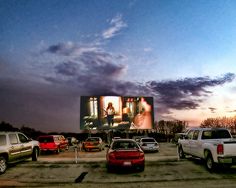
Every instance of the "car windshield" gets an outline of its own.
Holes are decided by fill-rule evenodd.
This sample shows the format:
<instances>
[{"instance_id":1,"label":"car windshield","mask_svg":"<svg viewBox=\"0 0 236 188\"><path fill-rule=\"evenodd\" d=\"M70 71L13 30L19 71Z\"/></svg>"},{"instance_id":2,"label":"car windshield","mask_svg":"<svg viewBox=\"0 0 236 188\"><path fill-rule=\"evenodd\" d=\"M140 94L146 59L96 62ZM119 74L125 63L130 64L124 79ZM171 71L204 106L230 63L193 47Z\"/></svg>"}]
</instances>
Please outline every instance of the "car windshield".
<instances>
[{"instance_id":1,"label":"car windshield","mask_svg":"<svg viewBox=\"0 0 236 188\"><path fill-rule=\"evenodd\" d=\"M99 138L88 138L87 141L91 142L95 142L99 141Z\"/></svg>"},{"instance_id":2,"label":"car windshield","mask_svg":"<svg viewBox=\"0 0 236 188\"><path fill-rule=\"evenodd\" d=\"M138 149L138 147L136 143L135 142L127 141L118 141L113 143L112 148L113 150L120 149Z\"/></svg>"},{"instance_id":3,"label":"car windshield","mask_svg":"<svg viewBox=\"0 0 236 188\"><path fill-rule=\"evenodd\" d=\"M155 142L155 140L151 138L147 138L149 139L142 139L142 142Z\"/></svg>"}]
</instances>

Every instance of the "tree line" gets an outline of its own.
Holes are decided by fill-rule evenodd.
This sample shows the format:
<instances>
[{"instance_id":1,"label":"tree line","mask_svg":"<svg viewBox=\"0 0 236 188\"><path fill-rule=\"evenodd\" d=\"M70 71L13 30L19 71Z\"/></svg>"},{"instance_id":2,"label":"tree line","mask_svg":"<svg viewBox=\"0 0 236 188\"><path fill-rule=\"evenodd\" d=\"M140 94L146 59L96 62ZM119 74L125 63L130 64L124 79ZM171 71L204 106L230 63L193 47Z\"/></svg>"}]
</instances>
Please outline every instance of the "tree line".
<instances>
[{"instance_id":1,"label":"tree line","mask_svg":"<svg viewBox=\"0 0 236 188\"><path fill-rule=\"evenodd\" d=\"M182 132L187 128L187 122L183 121L166 121L162 120L154 123L155 125L153 130L130 130L129 132L130 136L138 135L140 136L144 135L151 136L155 135L155 137L161 137L158 139L168 140L172 139L174 137L175 133ZM22 132L31 138L36 139L39 135L43 135L48 134L26 126L24 125L20 128L16 128L12 125L3 121L0 124L0 131L17 131ZM78 133L81 136L85 138L88 133ZM70 135L74 133L59 133L65 135L67 135L72 136ZM119 131L113 134L122 134L122 129L120 133L119 133ZM55 132L53 133L47 133L50 134L60 134ZM77 135L75 132L73 136Z\"/></svg>"},{"instance_id":2,"label":"tree line","mask_svg":"<svg viewBox=\"0 0 236 188\"><path fill-rule=\"evenodd\" d=\"M160 120L160 121L154 123L154 128L151 132L147 131L149 136L150 133L152 137L153 134L157 134L160 136L162 135L165 140L169 141L175 137L176 133L178 133L185 132L188 128L189 126L187 121L173 120L168 121L164 120ZM212 128L219 127L226 128L230 130L232 134L236 134L236 116L232 117L226 117L208 118L202 121L200 127L205 128ZM0 124L0 131L19 131L34 139L36 139L39 135L43 135L48 134L26 126L24 125L20 128L16 128L12 125L3 121ZM141 135L145 133L145 131L137 130L136 131L136 135ZM62 133L65 135L78 134L76 133ZM130 133L135 136L135 131L134 130ZM86 137L87 133L84 134L83 137ZM59 134L55 132L51 134ZM47 133L50 134L52 133Z\"/></svg>"},{"instance_id":3,"label":"tree line","mask_svg":"<svg viewBox=\"0 0 236 188\"><path fill-rule=\"evenodd\" d=\"M222 117L212 118L208 118L201 123L200 127L205 128L226 128L230 130L232 134L236 134L236 116L232 117Z\"/></svg>"}]
</instances>

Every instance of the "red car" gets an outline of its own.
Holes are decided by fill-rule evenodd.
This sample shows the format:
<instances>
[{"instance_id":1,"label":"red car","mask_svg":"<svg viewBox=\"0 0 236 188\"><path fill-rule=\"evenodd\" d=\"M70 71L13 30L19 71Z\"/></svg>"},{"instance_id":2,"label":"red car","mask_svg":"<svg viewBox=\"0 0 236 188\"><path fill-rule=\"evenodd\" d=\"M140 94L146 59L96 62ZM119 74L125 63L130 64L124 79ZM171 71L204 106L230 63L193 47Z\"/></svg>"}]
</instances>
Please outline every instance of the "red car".
<instances>
[{"instance_id":1,"label":"red car","mask_svg":"<svg viewBox=\"0 0 236 188\"><path fill-rule=\"evenodd\" d=\"M107 170L110 171L114 170L120 167L123 168L136 168L140 171L144 171L145 165L145 158L144 153L140 147L134 140L130 139L118 139L113 141L109 149L108 149L106 157L107 161Z\"/></svg>"},{"instance_id":2,"label":"red car","mask_svg":"<svg viewBox=\"0 0 236 188\"><path fill-rule=\"evenodd\" d=\"M43 135L45 136L40 136L39 135L38 140L40 144L40 148L41 152L50 151L54 151L54 152L58 153L63 149L68 149L68 142L65 141L62 137L62 135Z\"/></svg>"},{"instance_id":3,"label":"red car","mask_svg":"<svg viewBox=\"0 0 236 188\"><path fill-rule=\"evenodd\" d=\"M99 137L90 137L86 139L84 143L83 141L83 148L85 151L89 151L95 149L99 149L97 150L102 151L104 149L104 145L102 139Z\"/></svg>"}]
</instances>

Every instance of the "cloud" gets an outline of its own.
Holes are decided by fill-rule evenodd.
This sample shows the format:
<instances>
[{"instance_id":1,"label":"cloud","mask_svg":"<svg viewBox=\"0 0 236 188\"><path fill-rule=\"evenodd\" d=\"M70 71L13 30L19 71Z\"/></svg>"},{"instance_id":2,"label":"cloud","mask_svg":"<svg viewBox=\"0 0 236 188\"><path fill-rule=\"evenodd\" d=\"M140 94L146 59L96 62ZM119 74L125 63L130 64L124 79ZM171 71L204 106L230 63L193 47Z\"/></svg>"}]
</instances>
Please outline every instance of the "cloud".
<instances>
[{"instance_id":1,"label":"cloud","mask_svg":"<svg viewBox=\"0 0 236 188\"><path fill-rule=\"evenodd\" d=\"M143 48L144 52L150 52L154 50L151 48L144 48L144 50Z\"/></svg>"},{"instance_id":2,"label":"cloud","mask_svg":"<svg viewBox=\"0 0 236 188\"><path fill-rule=\"evenodd\" d=\"M104 39L108 39L112 38L119 33L120 30L128 26L127 25L124 21L123 22L122 16L123 15L119 14L117 15L113 18L112 18L110 22L109 21L110 26L109 28L103 31L102 36Z\"/></svg>"},{"instance_id":3,"label":"cloud","mask_svg":"<svg viewBox=\"0 0 236 188\"><path fill-rule=\"evenodd\" d=\"M84 53L90 52L93 51L98 51L100 50L97 46L93 45L81 45L79 46L74 43L70 42L65 42L67 43L60 43L53 45L50 46L44 50L43 49L43 53L48 53L57 55L66 56L74 57L78 57Z\"/></svg>"},{"instance_id":4,"label":"cloud","mask_svg":"<svg viewBox=\"0 0 236 188\"><path fill-rule=\"evenodd\" d=\"M151 81L144 83L125 81L116 75L121 75L124 70L125 65L117 65L114 61L113 56L108 54L102 55L104 53L84 53L87 55L82 55L83 59L64 61L55 65L53 70L55 74L48 75L44 75L45 83L34 82L32 79L23 80L18 78L14 79L4 78L0 77L0 106L5 107L0 109L2 120L21 126L24 124L28 126L45 131L55 130L62 131L70 131L75 132L79 131L79 96L84 95L103 95L144 96L153 96L155 101L155 112L159 115L155 117L173 117L171 110L196 109L204 100L201 96L209 96L211 88L217 86L233 81L235 75L231 73L226 74L220 77L212 79L208 77L186 78L176 80L156 81Z\"/></svg>"},{"instance_id":5,"label":"cloud","mask_svg":"<svg viewBox=\"0 0 236 188\"><path fill-rule=\"evenodd\" d=\"M118 95L143 95L154 96L157 102L159 109L162 113L169 113L171 109L179 110L188 109L195 109L199 107L205 96L205 98L211 94L210 88L213 87L222 85L228 82L232 82L235 77L235 74L229 73L213 79L209 77L186 78L182 79L165 81L150 81L145 83L131 82L125 81L119 78L124 72L126 68L125 66L114 63L114 56L108 53L99 51L88 51L90 52L85 52L79 57L77 62L73 62L69 61L58 64L55 68L58 77L53 79L48 77L45 79L50 82L57 83L60 78L60 74L69 78L65 82L65 84L71 84L81 88L86 88L85 91L91 95L104 95L102 94L111 95L115 94ZM213 112L214 108L208 108Z\"/></svg>"},{"instance_id":6,"label":"cloud","mask_svg":"<svg viewBox=\"0 0 236 188\"><path fill-rule=\"evenodd\" d=\"M55 73L62 76L77 77L77 79L84 80L88 79L91 80L95 79L96 80L100 80L106 82L116 79L122 75L126 72L127 66L117 63L123 59L123 55L114 55L108 52L107 52L100 48L91 46L88 47L80 46L70 43L60 43L58 44L49 46L45 51L45 52L59 56L63 55L65 57L63 62L55 62L56 66L54 67ZM50 80L50 78L48 77L45 79Z\"/></svg>"},{"instance_id":7,"label":"cloud","mask_svg":"<svg viewBox=\"0 0 236 188\"><path fill-rule=\"evenodd\" d=\"M75 63L71 61L67 61L69 62L64 62L55 66L56 73L61 74L67 76L73 76L78 74L80 69L78 64Z\"/></svg>"},{"instance_id":8,"label":"cloud","mask_svg":"<svg viewBox=\"0 0 236 188\"><path fill-rule=\"evenodd\" d=\"M158 101L162 106L165 110L167 112L171 109L179 110L186 109L195 109L199 106L203 99L200 97L205 96L207 96L212 92L206 89L217 86L222 85L228 82L232 82L235 77L235 74L229 73L228 73L224 75L224 76L213 79L207 77L187 78L181 79L174 81L164 81L160 82L154 81L147 82L147 86L151 89L153 94L157 97Z\"/></svg>"},{"instance_id":9,"label":"cloud","mask_svg":"<svg viewBox=\"0 0 236 188\"><path fill-rule=\"evenodd\" d=\"M217 109L218 108L210 107L209 108L211 112L211 113L215 113L215 112Z\"/></svg>"},{"instance_id":10,"label":"cloud","mask_svg":"<svg viewBox=\"0 0 236 188\"><path fill-rule=\"evenodd\" d=\"M227 111L230 113L236 113L236 110L230 110L232 111Z\"/></svg>"},{"instance_id":11,"label":"cloud","mask_svg":"<svg viewBox=\"0 0 236 188\"><path fill-rule=\"evenodd\" d=\"M127 95L146 95L153 96L157 99L159 107L161 107L163 113L168 112L172 109L178 110L187 109L197 109L203 100L203 96L207 97L211 92L209 88L225 84L227 82L232 82L235 77L234 73L228 73L220 77L215 78L205 77L187 78L170 81L150 81L145 83L141 83L122 81L121 77L125 72L128 66L116 63L120 60L120 56L114 55L99 48L86 48L74 45L61 43L59 44L50 46L47 51L54 54L63 55L65 54L70 57L75 57L73 61L69 60L65 62L60 63L55 66L55 72L58 77L54 78L46 77L45 79L50 82L58 83L58 80L64 81L68 84L74 84L78 87L82 88L86 88L87 92L95 95L104 93L108 94ZM112 19L111 23L115 23L121 18ZM63 80L59 77L63 75Z\"/></svg>"},{"instance_id":12,"label":"cloud","mask_svg":"<svg viewBox=\"0 0 236 188\"><path fill-rule=\"evenodd\" d=\"M49 52L55 54L59 54L67 56L71 54L74 50L74 44L70 42L66 43L61 43L54 45L49 46L47 50L46 48L46 52Z\"/></svg>"}]
</instances>

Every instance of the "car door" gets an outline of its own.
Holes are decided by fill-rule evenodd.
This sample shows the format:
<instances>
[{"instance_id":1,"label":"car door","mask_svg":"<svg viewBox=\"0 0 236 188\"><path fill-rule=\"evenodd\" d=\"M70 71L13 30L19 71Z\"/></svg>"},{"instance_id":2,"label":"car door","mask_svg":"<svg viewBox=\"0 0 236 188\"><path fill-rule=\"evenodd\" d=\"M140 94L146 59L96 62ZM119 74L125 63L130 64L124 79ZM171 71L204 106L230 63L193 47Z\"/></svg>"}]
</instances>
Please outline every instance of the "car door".
<instances>
[{"instance_id":1,"label":"car door","mask_svg":"<svg viewBox=\"0 0 236 188\"><path fill-rule=\"evenodd\" d=\"M198 138L200 132L199 130L195 130L193 133L193 136L191 140L190 141L190 150L192 151L190 151L192 155L197 156L199 156L199 150L201 143Z\"/></svg>"},{"instance_id":2,"label":"car door","mask_svg":"<svg viewBox=\"0 0 236 188\"><path fill-rule=\"evenodd\" d=\"M11 133L7 136L9 136L9 141L10 145L9 152L9 161L12 162L10 161L15 161L21 158L21 143L20 143L16 133Z\"/></svg>"},{"instance_id":3,"label":"car door","mask_svg":"<svg viewBox=\"0 0 236 188\"><path fill-rule=\"evenodd\" d=\"M18 133L19 140L21 145L21 157L26 157L30 156L32 152L32 148L30 142L30 141L24 134L20 133Z\"/></svg>"},{"instance_id":4,"label":"car door","mask_svg":"<svg viewBox=\"0 0 236 188\"><path fill-rule=\"evenodd\" d=\"M185 153L189 153L190 155L191 149L191 141L193 137L194 130L190 130L186 136L185 140L182 142L182 147Z\"/></svg>"}]
</instances>

